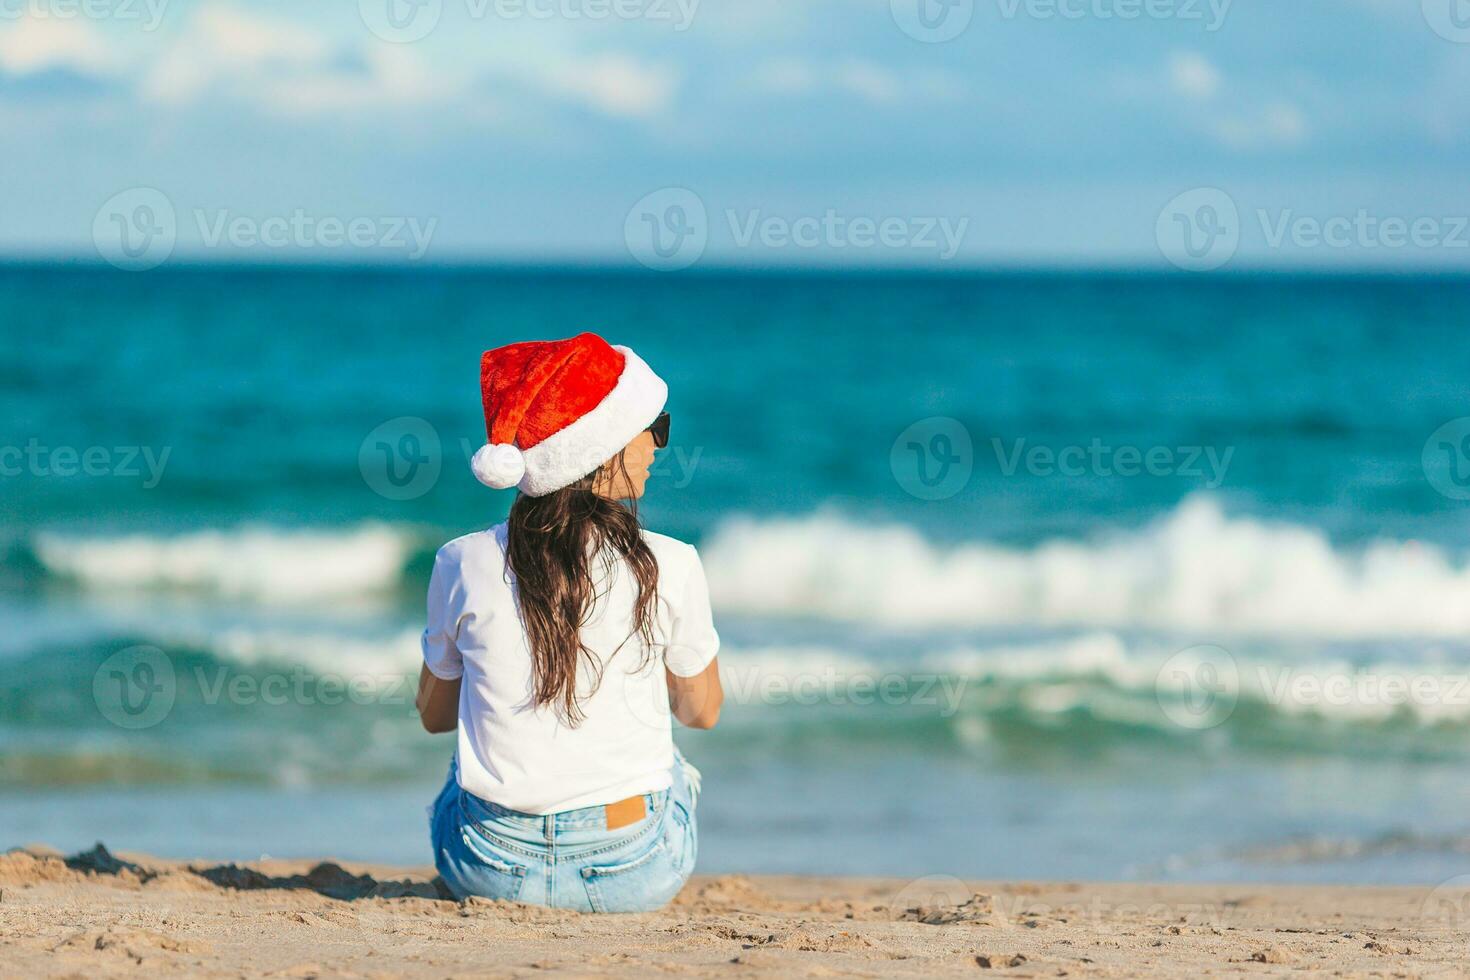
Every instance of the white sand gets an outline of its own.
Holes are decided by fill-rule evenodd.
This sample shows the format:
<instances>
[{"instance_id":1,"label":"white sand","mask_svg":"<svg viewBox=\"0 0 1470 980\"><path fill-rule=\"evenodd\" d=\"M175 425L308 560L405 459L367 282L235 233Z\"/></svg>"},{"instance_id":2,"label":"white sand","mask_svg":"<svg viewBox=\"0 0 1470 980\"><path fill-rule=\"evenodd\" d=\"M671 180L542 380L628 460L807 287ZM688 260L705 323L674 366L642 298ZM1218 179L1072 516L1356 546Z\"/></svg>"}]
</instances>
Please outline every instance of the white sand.
<instances>
[{"instance_id":1,"label":"white sand","mask_svg":"<svg viewBox=\"0 0 1470 980\"><path fill-rule=\"evenodd\" d=\"M697 877L668 910L642 916L594 916L476 900L461 904L437 897L431 871L271 861L242 868L95 852L67 859L42 847L0 855L0 975L9 976L536 976L872 976L999 975L1045 977L1217 976L1470 977L1470 891L1420 888L1040 884L741 876Z\"/></svg>"}]
</instances>

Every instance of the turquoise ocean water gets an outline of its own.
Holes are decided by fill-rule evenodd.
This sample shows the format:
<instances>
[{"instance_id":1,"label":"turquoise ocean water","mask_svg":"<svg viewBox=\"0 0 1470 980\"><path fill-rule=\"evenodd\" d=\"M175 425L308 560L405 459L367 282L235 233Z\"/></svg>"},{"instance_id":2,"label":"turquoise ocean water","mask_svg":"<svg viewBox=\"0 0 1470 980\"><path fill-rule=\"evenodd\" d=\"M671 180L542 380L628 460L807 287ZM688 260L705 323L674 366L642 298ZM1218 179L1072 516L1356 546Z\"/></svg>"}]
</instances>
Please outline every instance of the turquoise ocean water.
<instances>
[{"instance_id":1,"label":"turquoise ocean water","mask_svg":"<svg viewBox=\"0 0 1470 980\"><path fill-rule=\"evenodd\" d=\"M634 275L575 270L170 269L138 275L84 268L10 267L0 283L0 843L92 844L199 857L317 856L427 863L424 808L441 779L453 743L420 732L410 709L427 569L440 542L501 519L510 500L475 483L466 459L483 438L475 381L479 351L508 341L594 330L634 347L671 382L674 431L642 510L647 525L700 545L716 602L731 701L718 730L679 736L704 773L702 865L704 869L916 875L1438 882L1470 870L1470 422L1470 283L1460 279L1235 277L1215 279L1105 275Z\"/></svg>"}]
</instances>

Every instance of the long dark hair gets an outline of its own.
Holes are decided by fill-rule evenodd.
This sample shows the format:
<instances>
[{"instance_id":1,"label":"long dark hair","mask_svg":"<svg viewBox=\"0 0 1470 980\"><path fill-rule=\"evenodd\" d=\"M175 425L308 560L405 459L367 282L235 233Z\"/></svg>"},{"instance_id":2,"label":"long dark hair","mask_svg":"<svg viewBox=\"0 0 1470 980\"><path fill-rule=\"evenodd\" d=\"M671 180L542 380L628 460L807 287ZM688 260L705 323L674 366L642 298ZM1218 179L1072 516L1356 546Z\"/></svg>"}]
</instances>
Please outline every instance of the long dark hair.
<instances>
[{"instance_id":1,"label":"long dark hair","mask_svg":"<svg viewBox=\"0 0 1470 980\"><path fill-rule=\"evenodd\" d=\"M592 671L594 692L600 683L606 664L582 642L581 630L596 602L592 562L599 561L608 574L620 558L633 573L638 587L634 609L634 628L627 639L642 638L643 656L639 669L646 665L654 644L653 625L658 573L656 559L641 533L635 498L626 504L593 491L599 480L611 478L615 486L628 483L621 452L589 476L568 487L540 496L518 495L508 518L507 562L515 578L522 620L534 664L533 706L552 705L568 725L576 726L583 718L576 691L579 661L585 657ZM610 584L611 574L601 577Z\"/></svg>"}]
</instances>

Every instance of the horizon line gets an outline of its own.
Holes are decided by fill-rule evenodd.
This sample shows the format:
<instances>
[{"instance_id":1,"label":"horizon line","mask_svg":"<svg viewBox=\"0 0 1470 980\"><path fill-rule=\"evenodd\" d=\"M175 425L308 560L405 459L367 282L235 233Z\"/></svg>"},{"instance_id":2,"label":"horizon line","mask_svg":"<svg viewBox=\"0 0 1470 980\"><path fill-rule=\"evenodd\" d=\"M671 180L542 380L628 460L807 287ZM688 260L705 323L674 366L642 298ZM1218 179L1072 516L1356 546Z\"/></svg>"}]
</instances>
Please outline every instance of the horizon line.
<instances>
[{"instance_id":1,"label":"horizon line","mask_svg":"<svg viewBox=\"0 0 1470 980\"><path fill-rule=\"evenodd\" d=\"M0 254L0 272L29 270L115 273L127 276L174 272L309 273L481 273L593 275L675 280L680 279L752 277L791 278L893 278L1100 277L1164 279L1182 281L1213 281L1249 278L1314 279L1470 279L1470 267L1374 265L1238 264L1207 272L1185 271L1164 263L1138 264L1122 262L984 262L944 264L846 264L796 263L776 264L703 262L675 271L654 270L632 261L610 261L599 258L518 259L485 256L423 261L324 258L300 260L182 257L148 270L122 269L97 256Z\"/></svg>"}]
</instances>

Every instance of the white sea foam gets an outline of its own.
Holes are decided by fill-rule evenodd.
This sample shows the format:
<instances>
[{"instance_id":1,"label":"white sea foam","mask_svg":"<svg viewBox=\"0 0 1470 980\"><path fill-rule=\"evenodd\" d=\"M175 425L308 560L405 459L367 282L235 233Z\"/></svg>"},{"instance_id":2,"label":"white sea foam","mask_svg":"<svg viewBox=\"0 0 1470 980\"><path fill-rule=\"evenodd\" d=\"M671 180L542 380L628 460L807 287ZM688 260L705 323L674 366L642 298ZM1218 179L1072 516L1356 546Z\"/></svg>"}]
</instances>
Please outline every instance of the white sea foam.
<instances>
[{"instance_id":1,"label":"white sea foam","mask_svg":"<svg viewBox=\"0 0 1470 980\"><path fill-rule=\"evenodd\" d=\"M1319 720L1334 724L1375 726L1394 719L1424 726L1470 723L1470 663L1429 650L1422 659L1380 659L1362 664L1324 654L1313 645L1236 655L1215 648L1211 674L1195 673L1204 660L1165 640L1124 636L1107 630L1030 641L988 644L942 644L897 652L863 652L835 643L728 645L721 652L721 675L732 706L814 708L851 705L880 709L889 704L933 709L956 719L960 734L983 738L984 717L995 711L1016 711L1042 724L1077 711L1099 721L1189 736L1197 730L1171 721L1165 702L1179 693L1169 681L1182 669L1200 683L1194 693L1229 691L1212 723L1229 724L1233 715L1248 707L1257 721L1262 710L1282 724ZM405 691L400 682L417 674L419 629L412 625L328 623L217 622L198 620L150 628L138 621L130 635L164 648L206 651L218 660L258 671L302 669L315 676L344 679L369 690ZM729 717L738 726L744 713L734 710Z\"/></svg>"},{"instance_id":2,"label":"white sea foam","mask_svg":"<svg viewBox=\"0 0 1470 980\"><path fill-rule=\"evenodd\" d=\"M1344 638L1447 637L1470 633L1470 566L1431 545L1383 540L1360 549L1337 549L1319 529L1229 516L1209 497L1193 497L1148 527L1084 540L1051 540L1032 548L1015 548L977 541L941 547L908 526L861 524L829 512L796 518L735 520L723 525L703 551L716 606L722 612L803 616L902 627L962 627L1026 625L1169 629L1190 632Z\"/></svg>"},{"instance_id":3,"label":"white sea foam","mask_svg":"<svg viewBox=\"0 0 1470 980\"><path fill-rule=\"evenodd\" d=\"M192 591L269 602L305 602L380 592L393 588L401 578L416 541L407 530L372 523L340 531L249 528L228 531L210 530L174 536L131 535L112 537L81 537L49 533L36 534L31 545L38 559L51 572L72 578L91 589L143 589Z\"/></svg>"},{"instance_id":4,"label":"white sea foam","mask_svg":"<svg viewBox=\"0 0 1470 980\"><path fill-rule=\"evenodd\" d=\"M1281 720L1315 718L1338 723L1376 724L1398 718L1426 725L1470 722L1470 663L1432 658L1420 661L1380 660L1362 663L1285 650L1275 657L1233 655L1219 648L1185 650L1158 640L1127 640L1108 631L1027 643L941 648L889 661L815 645L738 648L722 653L722 675L728 693L744 703L791 702L791 692L832 692L850 701L855 679L904 678L894 689L900 701L919 690L940 701L957 688L926 686L930 678L961 678L982 711L1009 704L1036 718L1082 710L1100 720L1187 732L1160 711L1163 701L1179 692L1171 680L1181 668L1190 674L1197 695L1212 687L1212 696L1223 697L1216 719L1225 724L1240 704L1266 709ZM1214 672L1206 675L1199 668L1208 662Z\"/></svg>"},{"instance_id":5,"label":"white sea foam","mask_svg":"<svg viewBox=\"0 0 1470 980\"><path fill-rule=\"evenodd\" d=\"M300 665L319 675L360 679L366 682L388 682L417 670L420 654L420 630L407 629L391 634L376 636L336 633L324 630L310 631L256 630L237 627L208 635L182 634L170 637L170 641L207 650L218 658L249 666L287 663Z\"/></svg>"}]
</instances>

